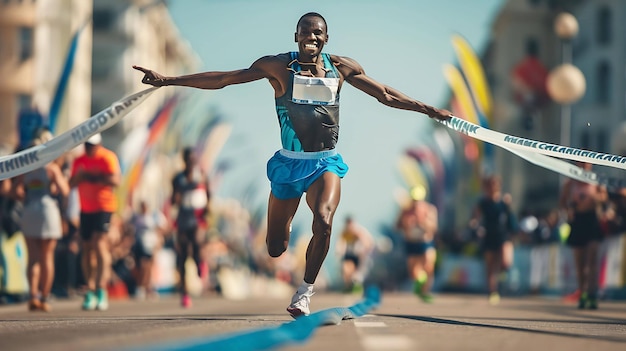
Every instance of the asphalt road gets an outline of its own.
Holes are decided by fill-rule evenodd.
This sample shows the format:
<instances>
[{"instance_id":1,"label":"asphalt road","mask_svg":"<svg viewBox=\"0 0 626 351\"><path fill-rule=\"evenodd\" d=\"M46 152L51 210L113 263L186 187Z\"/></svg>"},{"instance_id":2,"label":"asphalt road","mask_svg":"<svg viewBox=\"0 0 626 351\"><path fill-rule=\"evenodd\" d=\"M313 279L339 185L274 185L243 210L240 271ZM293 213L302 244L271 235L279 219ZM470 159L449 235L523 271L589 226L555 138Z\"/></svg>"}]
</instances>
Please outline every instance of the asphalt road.
<instances>
[{"instance_id":1,"label":"asphalt road","mask_svg":"<svg viewBox=\"0 0 626 351\"><path fill-rule=\"evenodd\" d=\"M52 313L28 312L25 305L0 306L0 351L25 350L207 350L234 349L327 350L430 350L569 350L626 350L626 302L602 302L596 311L580 310L559 300L538 297L520 298L503 298L499 305L490 307L485 296L471 295L437 295L433 304L425 304L408 293L383 293L380 303L371 310L363 307L364 296L317 292L312 299L312 316L346 307L360 307L358 318L343 320L339 324L329 323L318 327L305 320L294 321L285 311L289 298L251 298L243 300L230 300L217 296L196 297L192 309L182 309L175 297L163 297L157 301L112 301L109 310L104 312L86 312L79 309L81 301L54 301Z\"/></svg>"}]
</instances>

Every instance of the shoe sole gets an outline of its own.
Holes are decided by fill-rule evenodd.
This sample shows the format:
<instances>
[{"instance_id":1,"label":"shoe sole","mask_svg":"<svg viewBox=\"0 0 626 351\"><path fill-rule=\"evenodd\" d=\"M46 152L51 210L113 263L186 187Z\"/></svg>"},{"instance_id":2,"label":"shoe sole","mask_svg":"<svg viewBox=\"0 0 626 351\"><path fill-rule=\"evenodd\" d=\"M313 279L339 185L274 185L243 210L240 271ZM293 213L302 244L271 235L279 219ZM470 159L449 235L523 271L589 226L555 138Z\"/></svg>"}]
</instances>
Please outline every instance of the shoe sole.
<instances>
[{"instance_id":1,"label":"shoe sole","mask_svg":"<svg viewBox=\"0 0 626 351\"><path fill-rule=\"evenodd\" d=\"M291 316L291 317L295 319L296 318L309 315L309 313L306 313L301 310L297 308L291 308L289 307L288 306L287 311Z\"/></svg>"}]
</instances>

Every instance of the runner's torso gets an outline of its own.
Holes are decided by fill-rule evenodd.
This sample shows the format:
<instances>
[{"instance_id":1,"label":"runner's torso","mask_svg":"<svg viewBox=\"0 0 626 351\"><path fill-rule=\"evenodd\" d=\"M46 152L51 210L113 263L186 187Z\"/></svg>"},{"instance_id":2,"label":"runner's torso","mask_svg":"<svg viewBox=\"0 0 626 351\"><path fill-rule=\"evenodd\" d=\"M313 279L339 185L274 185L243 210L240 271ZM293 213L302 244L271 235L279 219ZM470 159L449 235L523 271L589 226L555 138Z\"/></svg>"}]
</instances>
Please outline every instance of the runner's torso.
<instances>
[{"instance_id":1,"label":"runner's torso","mask_svg":"<svg viewBox=\"0 0 626 351\"><path fill-rule=\"evenodd\" d=\"M292 60L286 68L292 71L286 91L283 96L276 98L276 109L281 130L281 140L283 148L292 151L302 151L311 152L334 149L338 141L339 123L339 94L338 90L340 78L339 73L331 61L330 54L321 54L326 72L325 77L311 77L300 75L301 67L297 60L298 52L290 52Z\"/></svg>"}]
</instances>

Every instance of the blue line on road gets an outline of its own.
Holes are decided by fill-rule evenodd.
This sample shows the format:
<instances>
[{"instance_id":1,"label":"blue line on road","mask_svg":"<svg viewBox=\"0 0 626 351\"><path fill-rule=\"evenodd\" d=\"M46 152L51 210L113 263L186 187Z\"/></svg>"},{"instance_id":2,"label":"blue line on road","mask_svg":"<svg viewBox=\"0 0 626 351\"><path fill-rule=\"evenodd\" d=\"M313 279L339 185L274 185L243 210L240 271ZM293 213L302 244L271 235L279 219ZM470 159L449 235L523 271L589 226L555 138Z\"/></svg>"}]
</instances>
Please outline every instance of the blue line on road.
<instances>
[{"instance_id":1,"label":"blue line on road","mask_svg":"<svg viewBox=\"0 0 626 351\"><path fill-rule=\"evenodd\" d=\"M380 304L381 296L380 290L375 287L368 287L365 292L363 300L348 308L339 307L322 310L306 316L298 317L295 321L284 323L277 327L264 328L192 340L181 341L168 345L149 346L133 350L137 351L175 351L239 350L268 350L294 343L303 343L310 338L318 327L326 325L338 325L342 320L353 319L363 316Z\"/></svg>"}]
</instances>

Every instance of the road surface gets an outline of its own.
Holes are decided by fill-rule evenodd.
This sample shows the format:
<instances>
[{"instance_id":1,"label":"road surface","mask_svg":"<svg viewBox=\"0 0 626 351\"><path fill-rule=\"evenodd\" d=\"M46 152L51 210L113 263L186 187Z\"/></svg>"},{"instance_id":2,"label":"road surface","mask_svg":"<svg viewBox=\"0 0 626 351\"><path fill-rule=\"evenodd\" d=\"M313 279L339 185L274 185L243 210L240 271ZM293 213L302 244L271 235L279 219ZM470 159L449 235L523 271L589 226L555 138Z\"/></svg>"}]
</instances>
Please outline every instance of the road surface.
<instances>
[{"instance_id":1,"label":"road surface","mask_svg":"<svg viewBox=\"0 0 626 351\"><path fill-rule=\"evenodd\" d=\"M28 312L25 304L0 306L0 351L25 350L178 350L255 349L306 350L512 350L626 350L626 302L602 302L598 311L580 310L557 299L540 297L504 298L498 306L490 306L485 296L439 294L433 304L425 304L408 293L383 291L380 303L371 310L362 311L360 317L318 327L294 320L284 311L288 300L276 298L249 298L241 300L231 300L215 295L194 299L192 309L182 309L174 296L161 297L158 301L111 301L110 310L103 312L80 311L80 300L61 300L53 302L53 312ZM319 292L312 297L312 315L339 308L357 306L367 300L364 296ZM228 344L237 340L244 344Z\"/></svg>"}]
</instances>

